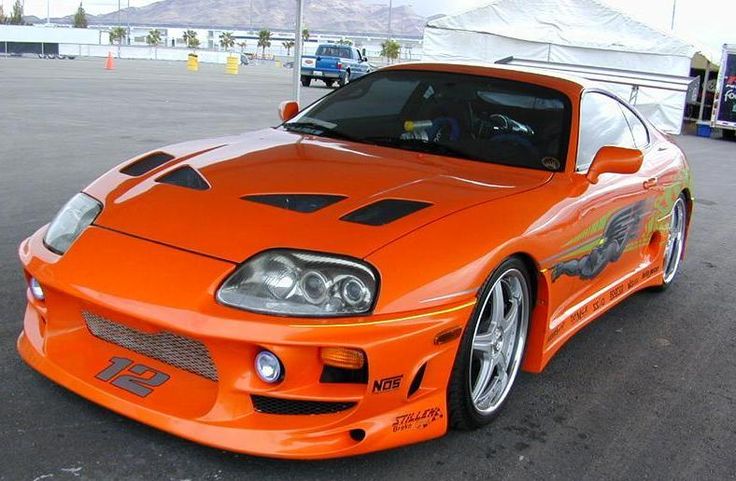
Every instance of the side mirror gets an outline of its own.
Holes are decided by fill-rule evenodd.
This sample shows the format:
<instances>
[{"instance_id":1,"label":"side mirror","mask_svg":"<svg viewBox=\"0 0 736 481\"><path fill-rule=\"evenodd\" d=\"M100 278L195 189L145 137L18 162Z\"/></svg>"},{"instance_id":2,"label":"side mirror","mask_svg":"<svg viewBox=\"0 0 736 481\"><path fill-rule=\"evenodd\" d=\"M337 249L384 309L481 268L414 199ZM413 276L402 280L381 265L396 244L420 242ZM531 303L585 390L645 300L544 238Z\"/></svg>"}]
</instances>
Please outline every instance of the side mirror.
<instances>
[{"instance_id":1,"label":"side mirror","mask_svg":"<svg viewBox=\"0 0 736 481\"><path fill-rule=\"evenodd\" d=\"M279 107L279 116L283 122L290 120L296 116L300 110L299 103L295 101L282 101Z\"/></svg>"},{"instance_id":2,"label":"side mirror","mask_svg":"<svg viewBox=\"0 0 736 481\"><path fill-rule=\"evenodd\" d=\"M604 173L610 173L631 174L635 173L640 169L643 162L643 153L639 150L613 146L603 146L596 154L593 161L590 166L586 177L591 184L596 184L600 175Z\"/></svg>"}]
</instances>

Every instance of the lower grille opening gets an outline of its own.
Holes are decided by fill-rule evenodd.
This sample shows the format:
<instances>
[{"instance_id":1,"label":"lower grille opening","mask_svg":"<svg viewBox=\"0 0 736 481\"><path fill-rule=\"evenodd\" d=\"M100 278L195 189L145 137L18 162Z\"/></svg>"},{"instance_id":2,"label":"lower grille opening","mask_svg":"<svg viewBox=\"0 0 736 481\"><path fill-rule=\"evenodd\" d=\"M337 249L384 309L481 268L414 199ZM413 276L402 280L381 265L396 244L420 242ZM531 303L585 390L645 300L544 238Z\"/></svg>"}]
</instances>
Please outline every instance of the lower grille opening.
<instances>
[{"instance_id":1,"label":"lower grille opening","mask_svg":"<svg viewBox=\"0 0 736 481\"><path fill-rule=\"evenodd\" d=\"M295 400L257 395L251 395L254 408L257 412L268 414L287 415L307 415L330 414L341 412L353 407L358 403L352 402L338 402Z\"/></svg>"},{"instance_id":2,"label":"lower grille opening","mask_svg":"<svg viewBox=\"0 0 736 481\"><path fill-rule=\"evenodd\" d=\"M151 333L142 332L86 311L82 315L90 332L96 337L103 340L200 376L213 381L218 381L218 376L215 366L205 345L196 340L166 331Z\"/></svg>"}]
</instances>

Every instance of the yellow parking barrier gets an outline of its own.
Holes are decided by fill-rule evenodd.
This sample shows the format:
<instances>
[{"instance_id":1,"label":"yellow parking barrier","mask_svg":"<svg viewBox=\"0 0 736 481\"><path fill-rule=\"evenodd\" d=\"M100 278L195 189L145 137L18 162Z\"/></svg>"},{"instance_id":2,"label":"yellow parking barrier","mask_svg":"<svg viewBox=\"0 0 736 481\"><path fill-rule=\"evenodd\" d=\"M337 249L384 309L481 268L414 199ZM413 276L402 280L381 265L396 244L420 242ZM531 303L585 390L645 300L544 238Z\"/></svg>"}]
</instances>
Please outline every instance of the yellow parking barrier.
<instances>
[{"instance_id":1,"label":"yellow parking barrier","mask_svg":"<svg viewBox=\"0 0 736 481\"><path fill-rule=\"evenodd\" d=\"M235 56L228 56L226 66L226 74L237 75L239 71L239 58Z\"/></svg>"},{"instance_id":2,"label":"yellow parking barrier","mask_svg":"<svg viewBox=\"0 0 736 481\"><path fill-rule=\"evenodd\" d=\"M188 56L187 65L187 69L190 71L198 71L198 67L199 63L197 54L191 53Z\"/></svg>"}]
</instances>

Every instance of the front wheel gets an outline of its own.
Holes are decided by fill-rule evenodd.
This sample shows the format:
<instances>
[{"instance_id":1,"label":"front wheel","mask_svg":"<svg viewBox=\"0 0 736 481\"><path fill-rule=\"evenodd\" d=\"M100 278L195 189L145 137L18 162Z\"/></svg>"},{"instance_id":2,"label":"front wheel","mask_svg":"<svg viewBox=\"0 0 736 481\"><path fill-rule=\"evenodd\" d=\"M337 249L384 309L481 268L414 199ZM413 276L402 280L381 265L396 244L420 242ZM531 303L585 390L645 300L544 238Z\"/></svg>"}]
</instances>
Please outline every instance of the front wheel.
<instances>
[{"instance_id":1,"label":"front wheel","mask_svg":"<svg viewBox=\"0 0 736 481\"><path fill-rule=\"evenodd\" d=\"M463 429L475 429L491 422L497 415L504 404L517 376L524 351L531 310L531 294L529 274L523 262L513 257L506 260L494 271L481 292L476 308L463 336L448 388L448 408L451 427Z\"/></svg>"},{"instance_id":2,"label":"front wheel","mask_svg":"<svg viewBox=\"0 0 736 481\"><path fill-rule=\"evenodd\" d=\"M311 78L306 76L302 76L301 78L301 82L302 86L307 87L309 87L311 83Z\"/></svg>"}]
</instances>

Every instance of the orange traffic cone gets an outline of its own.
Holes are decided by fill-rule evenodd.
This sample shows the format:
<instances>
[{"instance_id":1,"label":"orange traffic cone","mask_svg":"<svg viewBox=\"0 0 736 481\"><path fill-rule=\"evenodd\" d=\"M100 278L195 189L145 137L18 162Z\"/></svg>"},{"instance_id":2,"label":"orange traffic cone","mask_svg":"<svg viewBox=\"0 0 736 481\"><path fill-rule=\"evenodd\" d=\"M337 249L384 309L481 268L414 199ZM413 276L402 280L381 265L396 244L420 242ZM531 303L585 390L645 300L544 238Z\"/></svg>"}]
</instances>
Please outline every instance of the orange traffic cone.
<instances>
[{"instance_id":1,"label":"orange traffic cone","mask_svg":"<svg viewBox=\"0 0 736 481\"><path fill-rule=\"evenodd\" d=\"M107 59L105 63L105 69L108 70L114 70L114 63L112 55L111 51L110 53L109 51Z\"/></svg>"}]
</instances>

